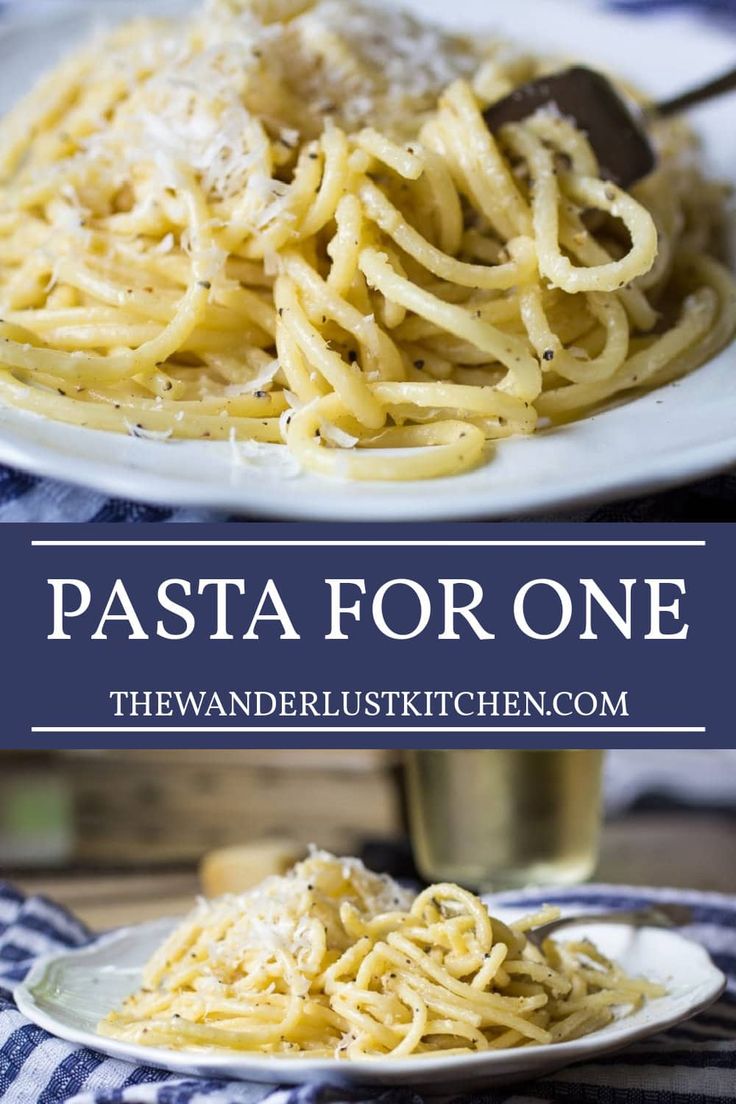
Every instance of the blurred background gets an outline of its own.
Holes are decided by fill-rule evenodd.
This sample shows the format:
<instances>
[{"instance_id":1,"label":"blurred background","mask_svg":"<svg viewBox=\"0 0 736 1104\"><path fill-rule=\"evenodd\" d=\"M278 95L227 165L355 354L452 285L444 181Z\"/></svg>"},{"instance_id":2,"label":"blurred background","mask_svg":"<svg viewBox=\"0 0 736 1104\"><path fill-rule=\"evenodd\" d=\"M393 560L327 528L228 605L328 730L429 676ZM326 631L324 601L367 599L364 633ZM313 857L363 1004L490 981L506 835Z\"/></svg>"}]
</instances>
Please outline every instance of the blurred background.
<instances>
[{"instance_id":1,"label":"blurred background","mask_svg":"<svg viewBox=\"0 0 736 1104\"><path fill-rule=\"evenodd\" d=\"M503 839L516 882L574 880L588 876L598 881L736 892L736 751L611 751L603 756L602 831L597 849L599 752L464 752L420 753L407 761L399 751L319 750L0 752L0 874L29 891L53 895L97 929L187 910L194 893L236 890L296 860L310 841L343 854L360 854L372 867L406 878L420 874L500 887L510 883L507 870L480 872L466 863L484 861ZM582 854L582 865L536 868L525 866L529 851L545 846L555 837L555 860Z\"/></svg>"}]
</instances>

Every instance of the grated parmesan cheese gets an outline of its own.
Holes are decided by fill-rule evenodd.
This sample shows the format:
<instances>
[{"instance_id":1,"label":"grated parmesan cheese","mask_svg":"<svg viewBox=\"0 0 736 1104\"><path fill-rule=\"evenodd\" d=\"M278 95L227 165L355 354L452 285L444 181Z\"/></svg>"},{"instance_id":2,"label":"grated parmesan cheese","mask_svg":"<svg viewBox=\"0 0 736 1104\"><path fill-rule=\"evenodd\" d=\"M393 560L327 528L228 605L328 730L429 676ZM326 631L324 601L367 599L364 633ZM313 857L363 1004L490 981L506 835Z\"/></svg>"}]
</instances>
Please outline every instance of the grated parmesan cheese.
<instances>
[{"instance_id":1,"label":"grated parmesan cheese","mask_svg":"<svg viewBox=\"0 0 736 1104\"><path fill-rule=\"evenodd\" d=\"M275 358L268 363L260 374L249 380L225 386L224 393L227 397L235 397L248 394L253 394L268 387L273 383L274 379L280 368L279 360Z\"/></svg>"},{"instance_id":2,"label":"grated parmesan cheese","mask_svg":"<svg viewBox=\"0 0 736 1104\"><path fill-rule=\"evenodd\" d=\"M231 481L235 482L239 469L251 471L257 470L288 479L295 478L301 474L302 469L296 458L281 445L251 440L237 440L236 431L234 427L230 429L228 440L229 444Z\"/></svg>"},{"instance_id":3,"label":"grated parmesan cheese","mask_svg":"<svg viewBox=\"0 0 736 1104\"><path fill-rule=\"evenodd\" d=\"M229 984L238 976L242 963L256 959L265 963L285 953L293 958L295 967L289 978L290 988L297 993L307 993L321 958L315 963L309 954L321 929L325 932L328 950L343 951L351 944L340 921L340 910L347 904L366 920L386 913L409 908L414 895L389 877L370 872L358 858L341 859L312 847L309 856L283 876L273 875L243 894L229 895L210 901L199 899L191 919L216 931L218 919L234 921L222 937L213 941L206 963L200 964L205 974L197 980L198 991L215 996L221 985Z\"/></svg>"},{"instance_id":4,"label":"grated parmesan cheese","mask_svg":"<svg viewBox=\"0 0 736 1104\"><path fill-rule=\"evenodd\" d=\"M126 420L125 422L129 435L134 437L152 441L168 441L172 436L172 429L158 431L144 428L143 426L137 423L131 423Z\"/></svg>"},{"instance_id":5,"label":"grated parmesan cheese","mask_svg":"<svg viewBox=\"0 0 736 1104\"><path fill-rule=\"evenodd\" d=\"M120 175L120 141L134 157L156 162L163 187L171 184L171 162L183 163L197 173L211 200L242 197L241 215L256 227L266 226L288 203L289 188L272 162L271 140L281 140L285 160L295 157L302 144L320 136L329 118L351 133L379 117L383 132L400 140L416 134L423 118L432 110L441 91L457 76L469 76L476 70L487 44L453 34L391 6L360 0L211 0L188 21L178 25L148 21L151 30L132 45L129 41L105 46L105 64L128 84L130 94L116 113L112 127L102 119L84 143L85 156L95 159L101 172Z\"/></svg>"},{"instance_id":6,"label":"grated parmesan cheese","mask_svg":"<svg viewBox=\"0 0 736 1104\"><path fill-rule=\"evenodd\" d=\"M323 420L320 424L320 435L322 439L337 447L348 449L353 448L358 444L359 438L352 435L332 424Z\"/></svg>"}]
</instances>

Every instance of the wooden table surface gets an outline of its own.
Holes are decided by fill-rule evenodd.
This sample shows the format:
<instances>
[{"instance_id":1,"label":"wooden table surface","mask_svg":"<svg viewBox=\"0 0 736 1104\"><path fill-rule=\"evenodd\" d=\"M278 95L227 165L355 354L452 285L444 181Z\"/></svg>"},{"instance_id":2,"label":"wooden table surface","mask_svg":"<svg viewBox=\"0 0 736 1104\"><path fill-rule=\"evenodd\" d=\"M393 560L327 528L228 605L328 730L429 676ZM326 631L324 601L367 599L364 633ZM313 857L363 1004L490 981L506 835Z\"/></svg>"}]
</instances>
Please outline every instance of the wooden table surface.
<instances>
[{"instance_id":1,"label":"wooden table surface","mask_svg":"<svg viewBox=\"0 0 736 1104\"><path fill-rule=\"evenodd\" d=\"M619 884L690 888L736 894L736 818L714 814L647 814L628 816L607 824L604 830L600 862L594 880ZM190 908L199 888L196 871L162 871L102 872L19 877L14 880L27 892L43 893L63 903L94 929L100 930L163 916L183 915Z\"/></svg>"}]
</instances>

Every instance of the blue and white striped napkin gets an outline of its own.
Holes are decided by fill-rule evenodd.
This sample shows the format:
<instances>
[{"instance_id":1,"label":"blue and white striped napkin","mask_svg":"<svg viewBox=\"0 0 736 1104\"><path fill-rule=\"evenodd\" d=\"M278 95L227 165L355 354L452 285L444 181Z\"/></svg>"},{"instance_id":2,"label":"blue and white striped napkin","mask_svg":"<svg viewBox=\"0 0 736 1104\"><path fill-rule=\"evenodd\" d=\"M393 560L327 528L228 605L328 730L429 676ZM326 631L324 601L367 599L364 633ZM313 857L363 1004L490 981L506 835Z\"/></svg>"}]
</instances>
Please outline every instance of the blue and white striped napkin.
<instances>
[{"instance_id":1,"label":"blue and white striped napkin","mask_svg":"<svg viewBox=\"0 0 736 1104\"><path fill-rule=\"evenodd\" d=\"M136 1067L56 1039L23 1018L13 1003L11 993L39 956L60 949L84 945L94 937L84 925L55 903L39 897L27 898L7 884L0 883L0 1102L8 1104L276 1104L422 1104L422 1097L407 1090L353 1093L318 1085L292 1089L228 1082L187 1079L143 1067ZM456 1099L453 1104L696 1104L731 1104L736 1098L736 898L691 892L587 886L554 893L540 891L498 895L499 903L533 905L548 902L585 910L638 907L658 900L677 901L693 908L693 923L683 932L706 946L715 961L729 978L728 990L717 1004L696 1019L600 1060L572 1067L529 1084Z\"/></svg>"},{"instance_id":2,"label":"blue and white striped napkin","mask_svg":"<svg viewBox=\"0 0 736 1104\"><path fill-rule=\"evenodd\" d=\"M706 14L719 16L731 20L736 19L736 0L606 0L606 6L640 14L647 14L665 10L681 9L690 10L696 9Z\"/></svg>"}]
</instances>

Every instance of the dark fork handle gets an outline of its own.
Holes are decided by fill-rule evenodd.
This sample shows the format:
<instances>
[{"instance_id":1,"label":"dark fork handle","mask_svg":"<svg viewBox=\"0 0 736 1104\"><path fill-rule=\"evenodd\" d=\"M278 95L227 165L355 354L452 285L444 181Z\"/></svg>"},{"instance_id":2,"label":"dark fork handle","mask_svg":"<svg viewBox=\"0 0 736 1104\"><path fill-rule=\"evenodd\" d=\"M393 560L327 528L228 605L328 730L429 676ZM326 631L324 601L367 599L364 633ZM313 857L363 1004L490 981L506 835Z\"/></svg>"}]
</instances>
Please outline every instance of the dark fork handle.
<instances>
[{"instance_id":1,"label":"dark fork handle","mask_svg":"<svg viewBox=\"0 0 736 1104\"><path fill-rule=\"evenodd\" d=\"M649 114L657 117L666 117L677 114L686 109L728 92L736 90L736 68L733 68L721 76L677 96L654 105Z\"/></svg>"}]
</instances>

